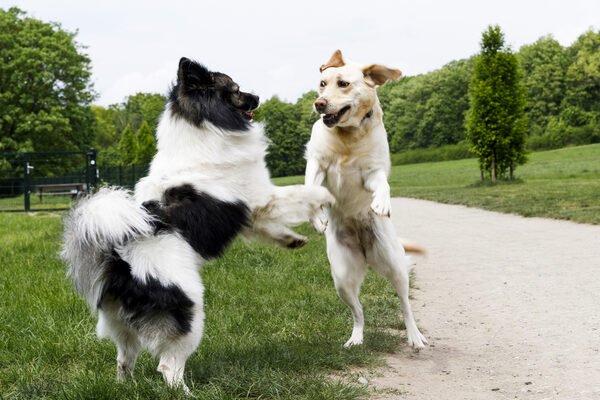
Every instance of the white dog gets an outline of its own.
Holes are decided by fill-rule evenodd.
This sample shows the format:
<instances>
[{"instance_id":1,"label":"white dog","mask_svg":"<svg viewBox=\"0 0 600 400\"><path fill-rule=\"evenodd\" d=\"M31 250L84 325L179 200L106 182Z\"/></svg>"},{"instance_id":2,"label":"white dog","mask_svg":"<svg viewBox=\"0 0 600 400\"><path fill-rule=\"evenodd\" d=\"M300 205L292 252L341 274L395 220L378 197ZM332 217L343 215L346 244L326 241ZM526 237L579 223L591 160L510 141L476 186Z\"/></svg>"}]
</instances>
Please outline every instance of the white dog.
<instances>
[{"instance_id":1,"label":"white dog","mask_svg":"<svg viewBox=\"0 0 600 400\"><path fill-rule=\"evenodd\" d=\"M97 335L111 338L117 346L117 377L123 379L130 377L140 350L147 349L160 360L158 368L169 385L185 387L183 377L185 362L199 344L204 327L203 286L197 269L204 261L218 256L238 234L293 248L304 245L306 239L286 226L309 220L321 207L329 205L335 200L324 187L302 185L278 187L271 184L264 159L268 143L261 125L252 123L253 110L259 105L257 96L239 91L239 86L225 74L210 71L197 63L182 57L179 64L177 82L171 90L168 103L157 130L158 152L152 162L149 175L137 184L134 199L127 191L107 188L82 201L69 214L65 221L62 256L68 266L73 285L85 296L92 310L98 310Z\"/></svg>"},{"instance_id":2,"label":"white dog","mask_svg":"<svg viewBox=\"0 0 600 400\"><path fill-rule=\"evenodd\" d=\"M409 301L409 268L412 264L395 232L389 216L391 212L390 189L387 181L390 165L387 137L382 118L383 114L374 88L390 80L397 80L402 75L400 71L375 64L361 65L344 59L338 49L327 64L321 66L320 97L314 102L314 109L323 117L314 124L306 152L307 162L305 184L310 185L323 185L329 189L336 199L336 203L324 213L317 214L311 221L314 228L326 234L327 250L336 289L340 297L351 309L354 321L352 334L345 346L361 344L363 340L364 317L358 294L369 264L392 283L400 298L409 345L420 350L427 342L417 327ZM413 247L408 250L420 251L419 247Z\"/></svg>"}]
</instances>

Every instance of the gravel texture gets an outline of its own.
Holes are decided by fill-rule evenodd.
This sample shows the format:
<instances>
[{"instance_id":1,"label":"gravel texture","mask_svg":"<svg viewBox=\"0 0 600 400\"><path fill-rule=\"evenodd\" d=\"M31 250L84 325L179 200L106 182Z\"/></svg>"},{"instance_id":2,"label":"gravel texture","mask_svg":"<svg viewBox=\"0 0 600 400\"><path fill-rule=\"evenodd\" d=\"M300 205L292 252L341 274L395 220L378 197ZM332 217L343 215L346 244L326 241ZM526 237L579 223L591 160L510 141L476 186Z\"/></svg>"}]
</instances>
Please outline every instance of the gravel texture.
<instances>
[{"instance_id":1,"label":"gravel texture","mask_svg":"<svg viewBox=\"0 0 600 400\"><path fill-rule=\"evenodd\" d=\"M600 227L548 219L523 217L413 199L395 198L392 203L392 217L399 235L423 246L428 252L426 256L416 256L416 290L412 290L412 305L418 325L431 344L418 354L401 345L397 353L386 357L389 367L369 376L369 384L374 390L374 398L400 398L426 400L450 399L600 399Z\"/></svg>"}]
</instances>

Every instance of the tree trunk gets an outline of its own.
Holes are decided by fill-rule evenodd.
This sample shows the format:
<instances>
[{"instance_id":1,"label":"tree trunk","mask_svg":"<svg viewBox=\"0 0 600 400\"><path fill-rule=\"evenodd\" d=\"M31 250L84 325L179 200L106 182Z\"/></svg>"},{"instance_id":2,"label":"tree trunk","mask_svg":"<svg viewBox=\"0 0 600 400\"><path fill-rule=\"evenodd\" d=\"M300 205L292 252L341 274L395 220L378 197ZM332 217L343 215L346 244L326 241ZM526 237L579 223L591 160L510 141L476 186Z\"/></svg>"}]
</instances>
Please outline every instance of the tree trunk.
<instances>
[{"instance_id":1,"label":"tree trunk","mask_svg":"<svg viewBox=\"0 0 600 400\"><path fill-rule=\"evenodd\" d=\"M514 180L514 168L512 164L510 166L510 180Z\"/></svg>"},{"instance_id":2,"label":"tree trunk","mask_svg":"<svg viewBox=\"0 0 600 400\"><path fill-rule=\"evenodd\" d=\"M491 160L491 181L494 182L495 182L496 178L495 163L495 153L496 152L492 151Z\"/></svg>"}]
</instances>

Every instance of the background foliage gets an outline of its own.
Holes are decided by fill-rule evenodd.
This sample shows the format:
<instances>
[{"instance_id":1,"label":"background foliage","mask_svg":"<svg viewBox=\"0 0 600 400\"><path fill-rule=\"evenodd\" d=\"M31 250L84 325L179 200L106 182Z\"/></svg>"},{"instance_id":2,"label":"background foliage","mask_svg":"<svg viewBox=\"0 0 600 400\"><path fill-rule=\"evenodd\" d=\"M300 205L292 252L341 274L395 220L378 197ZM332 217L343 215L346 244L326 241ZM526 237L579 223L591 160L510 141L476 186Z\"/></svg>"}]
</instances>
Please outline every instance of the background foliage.
<instances>
[{"instance_id":1,"label":"background foliage","mask_svg":"<svg viewBox=\"0 0 600 400\"><path fill-rule=\"evenodd\" d=\"M46 23L29 17L22 11L16 8L11 8L7 11L0 9L0 151L7 152L73 150L88 150L93 143L94 137L95 118L90 105L95 96L92 89L90 60L84 52L85 48L75 41L75 34L64 31L58 23ZM60 167L56 169L50 172L59 172Z\"/></svg>"},{"instance_id":2,"label":"background foliage","mask_svg":"<svg viewBox=\"0 0 600 400\"><path fill-rule=\"evenodd\" d=\"M467 135L472 144L472 151L478 155L481 179L488 174L492 181L509 173L510 180L514 177L513 172L517 165L523 164L526 160L524 148L526 124L524 117L524 91L521 84L518 60L509 48L505 46L503 34L497 24L482 33L481 54L477 57L473 76L469 89L470 107L467 113Z\"/></svg>"},{"instance_id":3,"label":"background foliage","mask_svg":"<svg viewBox=\"0 0 600 400\"><path fill-rule=\"evenodd\" d=\"M531 150L550 149L595 143L600 143L600 32L586 31L570 47L564 47L551 36L544 36L534 43L523 46L515 54L519 62L520 82L525 92L526 147ZM391 152L395 164L473 157L465 148L466 128L466 115L469 108L469 86L473 77L476 55L470 58L453 61L430 73L407 77L379 88L378 94L384 113L384 119ZM312 91L305 94L295 103L286 103L274 97L261 105L259 113L266 124L269 137L273 142L268 163L275 176L301 174L305 163L302 159L303 145L309 138L311 122L318 118L307 105L317 98L317 93ZM304 110L302 115L292 112L295 108Z\"/></svg>"},{"instance_id":4,"label":"background foliage","mask_svg":"<svg viewBox=\"0 0 600 400\"><path fill-rule=\"evenodd\" d=\"M92 88L90 62L84 47L75 41L76 33L66 32L57 23L47 23L28 17L26 13L16 8L0 12L0 151L86 150L92 146L99 149L99 164L126 164L139 159L147 159L154 151L155 141L148 140L146 127L142 135L138 133L145 121L153 138L166 98L163 94L139 93L129 96L121 103L104 107L91 105L95 95ZM571 46L564 47L550 36L544 36L534 43L523 46L515 54L519 60L522 85L525 89L527 130L526 146L530 149L549 149L600 142L600 32L584 32ZM475 57L453 61L430 73L407 77L379 88L378 93L384 112L384 120L392 153L401 153L400 162L441 154L448 159L459 155L472 156L469 152L454 150L466 137L465 117L469 107L469 87L474 71ZM272 143L267 161L273 176L301 174L304 169L304 145L310 136L311 126L319 118L312 110L312 103L317 97L316 91L309 91L293 103L283 101L276 97L266 100L256 112L256 120L264 122L267 135ZM128 125L142 154L124 155L118 146ZM144 144L139 145L140 137L144 137Z\"/></svg>"}]
</instances>

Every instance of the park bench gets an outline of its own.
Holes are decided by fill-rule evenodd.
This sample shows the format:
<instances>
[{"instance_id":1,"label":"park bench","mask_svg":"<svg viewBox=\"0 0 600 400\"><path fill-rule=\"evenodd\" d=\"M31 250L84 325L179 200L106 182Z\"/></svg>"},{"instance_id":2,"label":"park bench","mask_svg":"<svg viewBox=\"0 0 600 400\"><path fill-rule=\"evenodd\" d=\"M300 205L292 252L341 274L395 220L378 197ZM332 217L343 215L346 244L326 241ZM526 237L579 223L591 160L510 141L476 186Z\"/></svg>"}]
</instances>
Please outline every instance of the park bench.
<instances>
[{"instance_id":1,"label":"park bench","mask_svg":"<svg viewBox=\"0 0 600 400\"><path fill-rule=\"evenodd\" d=\"M87 185L84 183L69 183L67 184L41 184L35 185L34 190L39 194L40 204L42 203L42 199L43 195L70 195L72 199L76 198L78 194L82 193L87 191Z\"/></svg>"}]
</instances>

